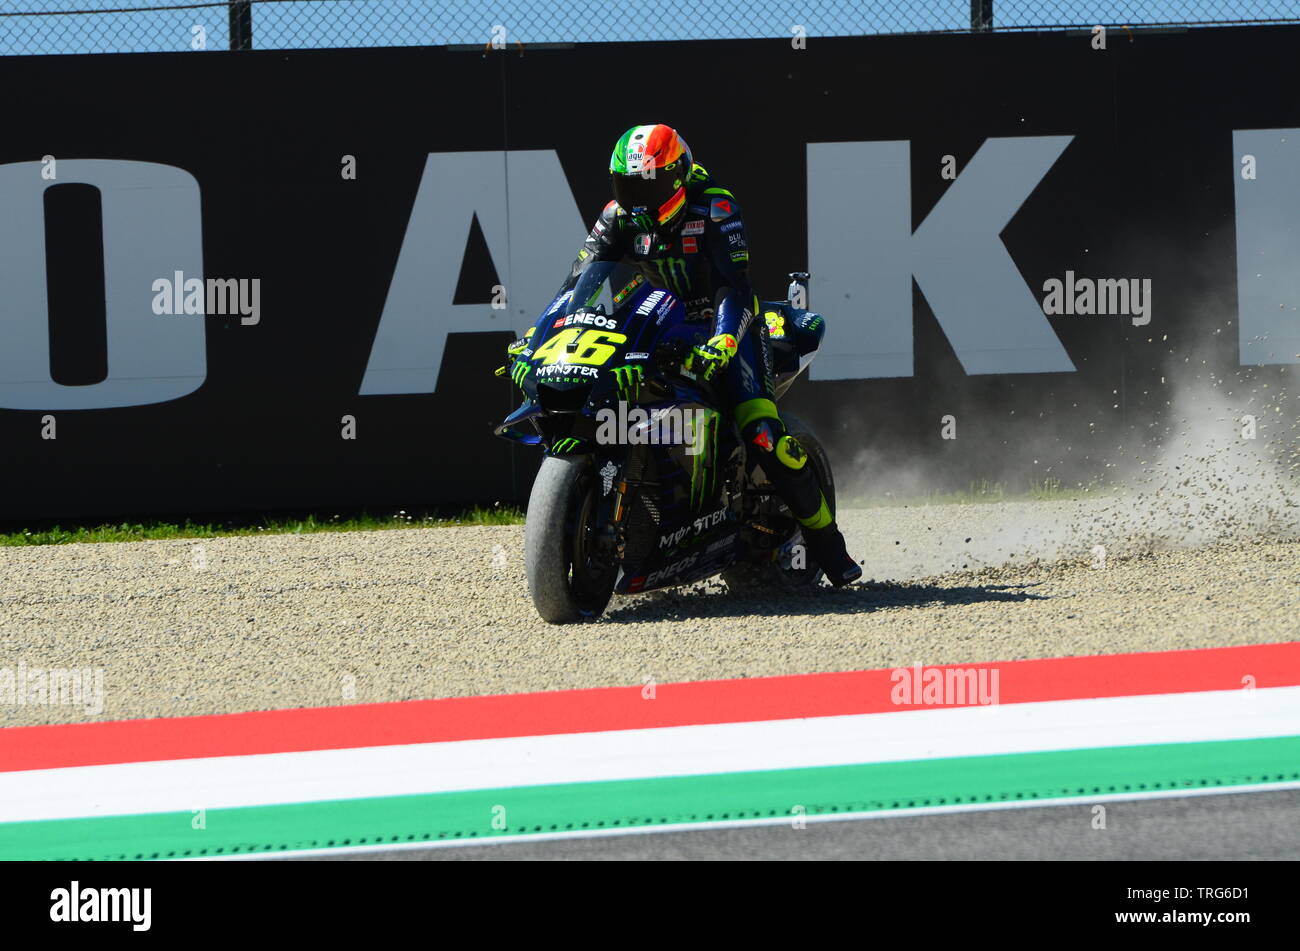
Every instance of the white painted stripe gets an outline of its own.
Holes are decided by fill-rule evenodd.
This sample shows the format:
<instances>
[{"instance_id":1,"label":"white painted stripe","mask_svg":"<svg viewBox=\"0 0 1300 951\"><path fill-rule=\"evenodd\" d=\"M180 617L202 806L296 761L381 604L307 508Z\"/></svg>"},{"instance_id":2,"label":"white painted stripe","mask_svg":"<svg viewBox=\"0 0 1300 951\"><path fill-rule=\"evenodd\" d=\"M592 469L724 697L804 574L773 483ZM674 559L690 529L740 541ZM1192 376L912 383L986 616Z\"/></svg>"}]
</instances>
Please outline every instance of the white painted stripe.
<instances>
[{"instance_id":1,"label":"white painted stripe","mask_svg":"<svg viewBox=\"0 0 1300 951\"><path fill-rule=\"evenodd\" d=\"M260 860L269 856L279 858L312 857L525 843L534 843L540 840L561 840L761 826L790 826L794 816L773 817L693 822L521 834L442 840L265 852L248 852L232 855L187 857L169 861L237 861ZM930 815L1028 808L1090 805L1110 802L1267 792L1300 789L1300 781L1245 785L1179 790L1142 791L1069 797L958 804L801 816L806 823L916 817Z\"/></svg>"},{"instance_id":2,"label":"white painted stripe","mask_svg":"<svg viewBox=\"0 0 1300 951\"><path fill-rule=\"evenodd\" d=\"M983 707L435 743L23 771L0 774L0 822L207 809L522 786L1043 751L1300 735L1300 688L1294 687L1043 702Z\"/></svg>"}]
</instances>

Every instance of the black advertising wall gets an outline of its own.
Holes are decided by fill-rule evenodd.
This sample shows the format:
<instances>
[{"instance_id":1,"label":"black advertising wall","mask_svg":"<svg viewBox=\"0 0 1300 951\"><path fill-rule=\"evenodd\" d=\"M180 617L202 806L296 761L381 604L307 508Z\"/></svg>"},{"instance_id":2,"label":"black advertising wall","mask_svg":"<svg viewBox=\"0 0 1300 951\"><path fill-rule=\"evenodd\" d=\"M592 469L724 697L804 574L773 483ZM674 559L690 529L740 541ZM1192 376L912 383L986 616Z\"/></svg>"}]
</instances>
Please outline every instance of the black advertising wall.
<instances>
[{"instance_id":1,"label":"black advertising wall","mask_svg":"<svg viewBox=\"0 0 1300 951\"><path fill-rule=\"evenodd\" d=\"M606 196L608 150L628 125L663 120L683 131L699 161L736 193L745 211L759 294L783 297L786 271L813 267L812 307L828 317L828 360L790 394L790 405L828 438L842 481L853 466L922 465L956 485L1032 469L1045 439L1073 446L1154 428L1169 413L1169 379L1193 365L1280 382L1295 358L1293 282L1269 255L1295 248L1293 170L1277 173L1300 129L1300 29L1250 28L1111 36L1104 51L1086 34L810 39L805 50L777 40L473 51L434 48L2 58L4 135L0 136L0 444L4 449L0 520L525 500L538 458L489 434L514 403L509 383L492 376L505 343L545 304ZM1261 130L1262 163L1250 234L1260 251L1276 347L1246 351L1239 329L1240 130ZM1149 279L1151 308L1145 317L1033 316L1047 279ZM235 316L157 315L152 279L186 277L260 280L257 322ZM1089 479L1097 454L1072 452L1053 474ZM887 219L909 206L915 241ZM956 416L959 439L940 439L941 417ZM493 308L494 285L504 287L509 306Z\"/></svg>"}]
</instances>

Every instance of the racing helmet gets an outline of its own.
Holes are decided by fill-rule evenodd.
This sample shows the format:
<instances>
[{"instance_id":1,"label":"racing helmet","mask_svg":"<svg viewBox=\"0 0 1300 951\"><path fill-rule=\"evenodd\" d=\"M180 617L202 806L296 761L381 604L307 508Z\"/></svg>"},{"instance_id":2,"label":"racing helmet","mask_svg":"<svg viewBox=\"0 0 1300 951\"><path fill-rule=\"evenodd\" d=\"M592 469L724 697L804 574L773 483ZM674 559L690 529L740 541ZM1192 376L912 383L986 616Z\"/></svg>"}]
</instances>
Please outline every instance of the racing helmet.
<instances>
[{"instance_id":1,"label":"racing helmet","mask_svg":"<svg viewBox=\"0 0 1300 951\"><path fill-rule=\"evenodd\" d=\"M610 163L611 184L614 198L642 230L653 235L673 232L681 225L686 211L686 184L693 166L692 154L684 139L671 127L661 124L634 126L622 135L614 147Z\"/></svg>"}]
</instances>

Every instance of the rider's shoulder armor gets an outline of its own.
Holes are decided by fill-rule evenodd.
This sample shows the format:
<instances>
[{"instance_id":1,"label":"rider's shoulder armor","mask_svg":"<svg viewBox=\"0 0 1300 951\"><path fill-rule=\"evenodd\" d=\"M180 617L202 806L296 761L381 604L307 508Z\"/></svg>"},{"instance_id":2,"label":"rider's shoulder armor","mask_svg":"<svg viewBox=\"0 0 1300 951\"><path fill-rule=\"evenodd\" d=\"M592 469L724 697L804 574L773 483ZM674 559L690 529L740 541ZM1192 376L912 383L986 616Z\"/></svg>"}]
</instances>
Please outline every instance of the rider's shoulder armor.
<instances>
[{"instance_id":1,"label":"rider's shoulder armor","mask_svg":"<svg viewBox=\"0 0 1300 951\"><path fill-rule=\"evenodd\" d=\"M708 234L715 235L721 231L730 232L742 228L739 205L731 191L720 185L702 166L696 165L693 169L687 184L688 218L704 222L703 226L693 226Z\"/></svg>"}]
</instances>

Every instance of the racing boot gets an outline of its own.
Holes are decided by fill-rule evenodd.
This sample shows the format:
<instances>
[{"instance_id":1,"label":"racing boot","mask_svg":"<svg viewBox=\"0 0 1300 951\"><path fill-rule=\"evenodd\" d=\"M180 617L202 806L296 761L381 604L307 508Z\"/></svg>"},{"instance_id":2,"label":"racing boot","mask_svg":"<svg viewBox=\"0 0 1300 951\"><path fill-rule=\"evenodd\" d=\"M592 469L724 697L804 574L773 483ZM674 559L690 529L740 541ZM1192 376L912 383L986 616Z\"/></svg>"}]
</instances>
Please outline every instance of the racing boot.
<instances>
[{"instance_id":1,"label":"racing boot","mask_svg":"<svg viewBox=\"0 0 1300 951\"><path fill-rule=\"evenodd\" d=\"M738 407L737 414L743 419L747 407L755 405L769 412L754 415L743 424L742 435L761 452L759 459L764 472L800 524L807 552L834 586L841 587L861 577L863 571L848 554L844 539L833 518L815 471L808 463L807 452L776 416L774 404L762 399L754 399Z\"/></svg>"},{"instance_id":2,"label":"racing boot","mask_svg":"<svg viewBox=\"0 0 1300 951\"><path fill-rule=\"evenodd\" d=\"M803 537L809 554L824 572L828 580L836 587L841 587L862 577L862 569L847 552L845 540L836 523L833 521L823 527L815 528L803 527Z\"/></svg>"}]
</instances>

